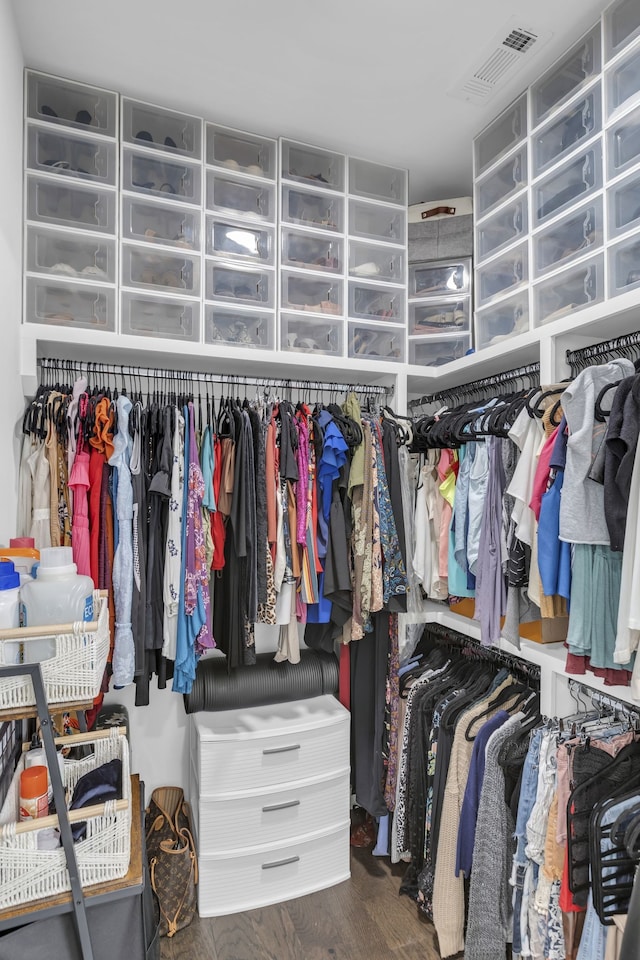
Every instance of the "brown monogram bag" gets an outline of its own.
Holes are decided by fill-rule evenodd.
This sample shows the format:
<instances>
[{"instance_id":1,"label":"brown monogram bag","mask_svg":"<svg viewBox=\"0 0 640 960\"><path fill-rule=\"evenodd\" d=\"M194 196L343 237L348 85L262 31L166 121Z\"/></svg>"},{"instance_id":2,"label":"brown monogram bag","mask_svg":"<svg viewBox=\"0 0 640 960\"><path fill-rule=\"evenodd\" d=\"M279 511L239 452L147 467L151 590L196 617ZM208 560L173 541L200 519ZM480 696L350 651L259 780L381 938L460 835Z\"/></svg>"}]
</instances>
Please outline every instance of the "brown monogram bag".
<instances>
[{"instance_id":1,"label":"brown monogram bag","mask_svg":"<svg viewBox=\"0 0 640 960\"><path fill-rule=\"evenodd\" d=\"M170 937L191 922L196 911L197 857L191 830L190 810L180 787L161 787L153 791L146 813L147 856L149 861L151 884L158 899L160 911L160 935Z\"/></svg>"}]
</instances>

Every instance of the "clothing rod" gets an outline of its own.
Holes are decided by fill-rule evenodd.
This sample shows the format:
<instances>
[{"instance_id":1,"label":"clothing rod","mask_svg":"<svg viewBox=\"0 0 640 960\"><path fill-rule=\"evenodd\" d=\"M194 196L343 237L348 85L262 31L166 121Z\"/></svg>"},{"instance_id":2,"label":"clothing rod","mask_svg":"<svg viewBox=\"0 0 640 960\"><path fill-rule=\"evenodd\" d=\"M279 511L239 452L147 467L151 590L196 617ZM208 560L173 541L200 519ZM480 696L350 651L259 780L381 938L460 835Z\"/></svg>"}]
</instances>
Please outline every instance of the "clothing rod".
<instances>
[{"instance_id":1,"label":"clothing rod","mask_svg":"<svg viewBox=\"0 0 640 960\"><path fill-rule=\"evenodd\" d=\"M426 624L426 630L436 643L454 646L461 649L471 649L481 658L508 666L524 673L530 678L536 680L540 680L540 667L514 654L489 646L484 646L472 638L437 623Z\"/></svg>"},{"instance_id":2,"label":"clothing rod","mask_svg":"<svg viewBox=\"0 0 640 960\"><path fill-rule=\"evenodd\" d=\"M566 356L566 361L572 372L575 375L586 366L609 355L613 357L628 349L640 347L640 330L619 337L607 340L572 351L567 349Z\"/></svg>"},{"instance_id":3,"label":"clothing rod","mask_svg":"<svg viewBox=\"0 0 640 960\"><path fill-rule=\"evenodd\" d=\"M410 401L408 406L412 409L424 405L444 400L449 400L464 396L468 396L489 388L510 382L521 377L540 375L540 362L535 362L506 371L481 379L462 384Z\"/></svg>"},{"instance_id":4,"label":"clothing rod","mask_svg":"<svg viewBox=\"0 0 640 960\"><path fill-rule=\"evenodd\" d=\"M583 683L572 678L569 678L569 688L571 692L582 693L590 698L595 704L609 707L631 716L636 717L640 712L640 706L636 707L632 705L624 703L608 695L594 689Z\"/></svg>"},{"instance_id":5,"label":"clothing rod","mask_svg":"<svg viewBox=\"0 0 640 960\"><path fill-rule=\"evenodd\" d=\"M287 389L346 392L350 392L380 396L393 396L394 390L393 385L350 383L340 383L332 381L310 380L264 377L249 377L231 374L218 374L202 371L190 371L166 368L153 368L88 361L80 361L57 358L39 358L38 363L42 371L50 371L63 374L67 372L85 373L91 376L111 375L115 376L142 377L146 379L163 378L186 382L196 382L215 383L225 386L279 387Z\"/></svg>"}]
</instances>

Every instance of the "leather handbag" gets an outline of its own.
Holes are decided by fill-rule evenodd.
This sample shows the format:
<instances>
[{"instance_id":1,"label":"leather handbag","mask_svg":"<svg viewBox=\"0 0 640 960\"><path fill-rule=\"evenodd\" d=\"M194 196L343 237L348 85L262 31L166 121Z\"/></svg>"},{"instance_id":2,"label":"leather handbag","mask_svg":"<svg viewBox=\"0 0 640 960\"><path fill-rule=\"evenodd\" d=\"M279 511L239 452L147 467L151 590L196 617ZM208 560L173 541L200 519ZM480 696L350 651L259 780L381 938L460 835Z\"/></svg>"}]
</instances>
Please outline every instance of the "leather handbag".
<instances>
[{"instance_id":1,"label":"leather handbag","mask_svg":"<svg viewBox=\"0 0 640 960\"><path fill-rule=\"evenodd\" d=\"M191 922L196 911L196 888L198 880L197 856L191 829L190 809L181 787L161 787L153 791L146 813L146 830L147 850L152 888L158 900L160 911L160 935L170 937Z\"/></svg>"}]
</instances>

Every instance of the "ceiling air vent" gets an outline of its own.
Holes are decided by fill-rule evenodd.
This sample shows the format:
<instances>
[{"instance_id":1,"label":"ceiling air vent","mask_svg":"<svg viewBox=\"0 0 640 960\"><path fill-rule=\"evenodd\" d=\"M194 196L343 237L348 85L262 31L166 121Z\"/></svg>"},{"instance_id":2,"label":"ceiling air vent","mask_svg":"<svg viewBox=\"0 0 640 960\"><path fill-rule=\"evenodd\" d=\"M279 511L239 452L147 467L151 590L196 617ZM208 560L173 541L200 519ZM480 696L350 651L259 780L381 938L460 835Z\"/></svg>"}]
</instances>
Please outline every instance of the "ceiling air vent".
<instances>
[{"instance_id":1,"label":"ceiling air vent","mask_svg":"<svg viewBox=\"0 0 640 960\"><path fill-rule=\"evenodd\" d=\"M476 69L447 91L448 95L456 98L478 103L485 101L503 85L503 81L521 67L525 55L535 46L538 50L549 37L522 27L518 22L512 22L496 36L487 53Z\"/></svg>"}]
</instances>

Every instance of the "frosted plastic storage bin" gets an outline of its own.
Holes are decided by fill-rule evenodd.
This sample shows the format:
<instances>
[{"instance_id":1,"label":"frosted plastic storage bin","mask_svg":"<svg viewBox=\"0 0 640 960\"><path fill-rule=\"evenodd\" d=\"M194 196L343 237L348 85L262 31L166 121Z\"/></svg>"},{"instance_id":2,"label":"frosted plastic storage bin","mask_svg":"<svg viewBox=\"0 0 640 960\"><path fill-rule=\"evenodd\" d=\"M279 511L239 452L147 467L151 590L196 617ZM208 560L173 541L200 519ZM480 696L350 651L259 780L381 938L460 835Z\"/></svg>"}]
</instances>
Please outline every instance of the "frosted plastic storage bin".
<instances>
[{"instance_id":1,"label":"frosted plastic storage bin","mask_svg":"<svg viewBox=\"0 0 640 960\"><path fill-rule=\"evenodd\" d=\"M281 140L281 173L283 179L302 181L330 190L341 192L345 190L345 156L311 146L286 140Z\"/></svg>"},{"instance_id":2,"label":"frosted plastic storage bin","mask_svg":"<svg viewBox=\"0 0 640 960\"><path fill-rule=\"evenodd\" d=\"M619 0L619 2L611 5L605 12L605 48L606 58L610 59L623 49L623 48L640 34L640 7L636 0Z\"/></svg>"},{"instance_id":3,"label":"frosted plastic storage bin","mask_svg":"<svg viewBox=\"0 0 640 960\"><path fill-rule=\"evenodd\" d=\"M601 95L599 85L590 91L585 97L568 108L535 135L532 141L533 158L532 163L534 176L540 174L571 151L577 148L580 143L600 132L602 127Z\"/></svg>"},{"instance_id":4,"label":"frosted plastic storage bin","mask_svg":"<svg viewBox=\"0 0 640 960\"><path fill-rule=\"evenodd\" d=\"M407 206L407 174L405 170L398 169L364 160L349 158L349 185L348 192L353 195Z\"/></svg>"},{"instance_id":5,"label":"frosted plastic storage bin","mask_svg":"<svg viewBox=\"0 0 640 960\"><path fill-rule=\"evenodd\" d=\"M61 129L29 125L27 132L27 167L38 172L85 180L92 180L104 185L115 186L117 169L116 158L116 142L103 139L91 139L74 132L63 132Z\"/></svg>"},{"instance_id":6,"label":"frosted plastic storage bin","mask_svg":"<svg viewBox=\"0 0 640 960\"><path fill-rule=\"evenodd\" d=\"M478 177L496 161L527 136L527 102L525 94L509 107L474 140L475 176Z\"/></svg>"},{"instance_id":7,"label":"frosted plastic storage bin","mask_svg":"<svg viewBox=\"0 0 640 960\"><path fill-rule=\"evenodd\" d=\"M500 301L476 312L476 348L483 348L499 343L511 337L526 333L529 329L529 294L526 289L511 297Z\"/></svg>"},{"instance_id":8,"label":"frosted plastic storage bin","mask_svg":"<svg viewBox=\"0 0 640 960\"><path fill-rule=\"evenodd\" d=\"M526 240L518 246L506 252L499 257L481 266L476 273L476 293L478 306L484 305L494 297L512 292L519 284L527 282L529 274L528 267L528 248Z\"/></svg>"},{"instance_id":9,"label":"frosted plastic storage bin","mask_svg":"<svg viewBox=\"0 0 640 960\"><path fill-rule=\"evenodd\" d=\"M506 201L527 183L527 149L524 145L520 150L502 163L491 173L475 185L475 206L478 218L485 215L498 205Z\"/></svg>"},{"instance_id":10,"label":"frosted plastic storage bin","mask_svg":"<svg viewBox=\"0 0 640 960\"><path fill-rule=\"evenodd\" d=\"M629 230L640 228L640 172L636 171L608 190L609 228L609 236L613 237Z\"/></svg>"},{"instance_id":11,"label":"frosted plastic storage bin","mask_svg":"<svg viewBox=\"0 0 640 960\"><path fill-rule=\"evenodd\" d=\"M114 234L116 225L116 192L95 187L60 182L29 175L27 179L27 219L51 225L64 226L110 234Z\"/></svg>"},{"instance_id":12,"label":"frosted plastic storage bin","mask_svg":"<svg viewBox=\"0 0 640 960\"><path fill-rule=\"evenodd\" d=\"M218 171L209 170L207 174L206 191L206 207L210 211L241 216L262 221L275 221L275 187L271 184L243 180Z\"/></svg>"},{"instance_id":13,"label":"frosted plastic storage bin","mask_svg":"<svg viewBox=\"0 0 640 960\"><path fill-rule=\"evenodd\" d=\"M211 123L206 123L206 164L238 171L253 176L275 179L276 173L276 156L277 144L274 140L216 125Z\"/></svg>"},{"instance_id":14,"label":"frosted plastic storage bin","mask_svg":"<svg viewBox=\"0 0 640 960\"><path fill-rule=\"evenodd\" d=\"M200 302L193 300L181 300L129 291L123 291L121 295L121 328L123 333L140 336L164 338L195 342L200 339Z\"/></svg>"},{"instance_id":15,"label":"frosted plastic storage bin","mask_svg":"<svg viewBox=\"0 0 640 960\"><path fill-rule=\"evenodd\" d=\"M634 236L609 248L608 252L609 260L609 296L613 297L633 289L640 287L640 237Z\"/></svg>"},{"instance_id":16,"label":"frosted plastic storage bin","mask_svg":"<svg viewBox=\"0 0 640 960\"><path fill-rule=\"evenodd\" d=\"M208 260L205 265L206 277L206 287L205 291L207 300L221 300L229 303L244 304L266 308L275 308L275 287L273 271L252 269L235 269L220 263Z\"/></svg>"},{"instance_id":17,"label":"frosted plastic storage bin","mask_svg":"<svg viewBox=\"0 0 640 960\"><path fill-rule=\"evenodd\" d=\"M537 277L553 269L562 266L583 255L600 247L603 241L603 206L602 197L596 197L592 203L587 204L570 214L564 219L555 223L534 235L534 272Z\"/></svg>"},{"instance_id":18,"label":"frosted plastic storage bin","mask_svg":"<svg viewBox=\"0 0 640 960\"><path fill-rule=\"evenodd\" d=\"M343 294L343 280L328 277L322 278L316 278L285 271L281 273L281 296L280 307L284 310L294 310L307 312L328 314L342 316L344 311Z\"/></svg>"},{"instance_id":19,"label":"frosted plastic storage bin","mask_svg":"<svg viewBox=\"0 0 640 960\"><path fill-rule=\"evenodd\" d=\"M457 337L417 339L413 338L409 339L409 363L424 366L441 366L465 356L471 345L471 336L468 334Z\"/></svg>"},{"instance_id":20,"label":"frosted plastic storage bin","mask_svg":"<svg viewBox=\"0 0 640 960\"><path fill-rule=\"evenodd\" d=\"M104 286L100 287L64 281L34 277L27 277L25 315L26 321L64 326L108 330L115 330L115 289Z\"/></svg>"},{"instance_id":21,"label":"frosted plastic storage bin","mask_svg":"<svg viewBox=\"0 0 640 960\"><path fill-rule=\"evenodd\" d=\"M117 136L117 94L83 84L34 72L27 71L27 114L29 118L45 121L54 125L60 125L92 132L113 138Z\"/></svg>"},{"instance_id":22,"label":"frosted plastic storage bin","mask_svg":"<svg viewBox=\"0 0 640 960\"><path fill-rule=\"evenodd\" d=\"M348 337L348 352L350 357L400 362L404 361L405 352L404 331L397 327L385 327L381 325L371 325L349 322Z\"/></svg>"},{"instance_id":23,"label":"frosted plastic storage bin","mask_svg":"<svg viewBox=\"0 0 640 960\"><path fill-rule=\"evenodd\" d=\"M407 225L407 217L406 210L371 203L364 200L349 199L349 235L363 239L380 240L385 242L405 244Z\"/></svg>"},{"instance_id":24,"label":"frosted plastic storage bin","mask_svg":"<svg viewBox=\"0 0 640 960\"><path fill-rule=\"evenodd\" d=\"M623 59L613 68L606 73L606 81L607 113L609 117L617 110L624 107L631 100L636 98L640 93L640 48L636 47L632 52Z\"/></svg>"},{"instance_id":25,"label":"frosted plastic storage bin","mask_svg":"<svg viewBox=\"0 0 640 960\"><path fill-rule=\"evenodd\" d=\"M343 325L342 321L330 322L302 319L297 315L282 313L281 318L281 349L290 352L338 356L342 355Z\"/></svg>"},{"instance_id":26,"label":"frosted plastic storage bin","mask_svg":"<svg viewBox=\"0 0 640 960\"><path fill-rule=\"evenodd\" d=\"M567 163L561 170L555 172L540 180L533 188L533 211L536 222L541 223L565 210L602 186L602 145L598 143Z\"/></svg>"},{"instance_id":27,"label":"frosted plastic storage bin","mask_svg":"<svg viewBox=\"0 0 640 960\"><path fill-rule=\"evenodd\" d=\"M122 201L122 212L121 233L123 238L142 242L196 251L200 249L201 213L192 207L181 207L176 204L166 204L124 195Z\"/></svg>"},{"instance_id":28,"label":"frosted plastic storage bin","mask_svg":"<svg viewBox=\"0 0 640 960\"><path fill-rule=\"evenodd\" d=\"M640 161L640 107L623 117L617 124L608 129L607 133L608 141L608 172L610 177L614 177Z\"/></svg>"},{"instance_id":29,"label":"frosted plastic storage bin","mask_svg":"<svg viewBox=\"0 0 640 960\"><path fill-rule=\"evenodd\" d=\"M314 191L301 189L284 184L282 188L281 220L285 223L308 226L339 233L344 232L344 198Z\"/></svg>"},{"instance_id":30,"label":"frosted plastic storage bin","mask_svg":"<svg viewBox=\"0 0 640 960\"><path fill-rule=\"evenodd\" d=\"M532 109L532 126L536 126L600 72L601 56L600 24L581 40L549 71L532 87L531 95Z\"/></svg>"},{"instance_id":31,"label":"frosted plastic storage bin","mask_svg":"<svg viewBox=\"0 0 640 960\"><path fill-rule=\"evenodd\" d=\"M258 349L275 349L275 316L273 312L253 310L247 310L219 304L205 304L205 343L224 344L231 346Z\"/></svg>"},{"instance_id":32,"label":"frosted plastic storage bin","mask_svg":"<svg viewBox=\"0 0 640 960\"><path fill-rule=\"evenodd\" d=\"M27 245L26 270L31 273L50 274L93 282L116 283L116 254L115 239L97 237L47 229L36 225L28 225L27 230Z\"/></svg>"},{"instance_id":33,"label":"frosted plastic storage bin","mask_svg":"<svg viewBox=\"0 0 640 960\"><path fill-rule=\"evenodd\" d=\"M206 220L206 253L219 258L242 262L246 261L268 265L274 265L275 255L274 228L255 225L243 220L208 216Z\"/></svg>"},{"instance_id":34,"label":"frosted plastic storage bin","mask_svg":"<svg viewBox=\"0 0 640 960\"><path fill-rule=\"evenodd\" d=\"M471 262L467 257L459 260L448 260L417 262L409 265L409 297L421 298L426 297L432 298L467 293L469 290Z\"/></svg>"},{"instance_id":35,"label":"frosted plastic storage bin","mask_svg":"<svg viewBox=\"0 0 640 960\"><path fill-rule=\"evenodd\" d=\"M152 248L121 244L121 286L145 289L157 289L170 288L167 292L183 295L200 296L200 257L182 252L168 253Z\"/></svg>"},{"instance_id":36,"label":"frosted plastic storage bin","mask_svg":"<svg viewBox=\"0 0 640 960\"><path fill-rule=\"evenodd\" d=\"M195 164L190 164L158 152L157 154L136 152L130 149L123 149L122 156L121 186L122 190L156 196L163 200L171 200L197 205L201 205L201 167Z\"/></svg>"},{"instance_id":37,"label":"frosted plastic storage bin","mask_svg":"<svg viewBox=\"0 0 640 960\"><path fill-rule=\"evenodd\" d=\"M281 265L328 273L342 273L344 269L344 243L342 239L324 233L320 234L314 234L289 228L281 228L282 244Z\"/></svg>"},{"instance_id":38,"label":"frosted plastic storage bin","mask_svg":"<svg viewBox=\"0 0 640 960\"><path fill-rule=\"evenodd\" d=\"M476 225L476 255L479 262L483 260L526 235L528 227L528 207L526 194L512 203Z\"/></svg>"},{"instance_id":39,"label":"frosted plastic storage bin","mask_svg":"<svg viewBox=\"0 0 640 960\"><path fill-rule=\"evenodd\" d=\"M400 324L405 324L405 291L397 287L385 287L377 284L360 281L349 280L349 317L355 319L385 321Z\"/></svg>"},{"instance_id":40,"label":"frosted plastic storage bin","mask_svg":"<svg viewBox=\"0 0 640 960\"><path fill-rule=\"evenodd\" d=\"M462 300L451 299L447 300L432 301L425 303L409 302L409 335L437 335L445 332L470 331L470 302L468 297Z\"/></svg>"},{"instance_id":41,"label":"frosted plastic storage bin","mask_svg":"<svg viewBox=\"0 0 640 960\"><path fill-rule=\"evenodd\" d=\"M534 285L535 324L539 325L571 315L586 307L599 302L604 298L604 283L603 254L589 261L568 268L561 274L553 276Z\"/></svg>"},{"instance_id":42,"label":"frosted plastic storage bin","mask_svg":"<svg viewBox=\"0 0 640 960\"><path fill-rule=\"evenodd\" d=\"M122 138L123 142L176 154L180 154L193 159L200 160L202 155L202 120L164 108L129 99L122 98Z\"/></svg>"},{"instance_id":43,"label":"frosted plastic storage bin","mask_svg":"<svg viewBox=\"0 0 640 960\"><path fill-rule=\"evenodd\" d=\"M398 248L390 247L376 246L360 241L351 240L349 244L349 273L352 277L369 279L401 284L406 283L405 270L405 259L404 252Z\"/></svg>"}]
</instances>

